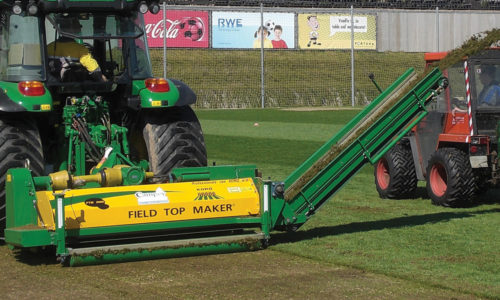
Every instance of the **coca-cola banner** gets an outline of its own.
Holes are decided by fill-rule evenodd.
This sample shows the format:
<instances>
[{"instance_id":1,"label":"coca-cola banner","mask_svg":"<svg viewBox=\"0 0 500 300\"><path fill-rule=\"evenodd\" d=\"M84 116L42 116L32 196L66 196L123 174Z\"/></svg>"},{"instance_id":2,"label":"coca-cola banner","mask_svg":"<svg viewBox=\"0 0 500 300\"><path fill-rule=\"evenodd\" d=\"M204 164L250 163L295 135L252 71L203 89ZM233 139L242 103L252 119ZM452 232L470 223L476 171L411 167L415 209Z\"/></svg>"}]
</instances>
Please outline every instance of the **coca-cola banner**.
<instances>
[{"instance_id":1,"label":"coca-cola banner","mask_svg":"<svg viewBox=\"0 0 500 300\"><path fill-rule=\"evenodd\" d=\"M208 12L204 11L168 10L166 10L166 33L167 47L192 48L208 48L209 44L209 33ZM163 47L164 28L163 21L163 14L161 10L159 13L155 15L148 12L145 16L145 23L148 42L149 47Z\"/></svg>"},{"instance_id":2,"label":"coca-cola banner","mask_svg":"<svg viewBox=\"0 0 500 300\"><path fill-rule=\"evenodd\" d=\"M295 28L294 13L264 13L263 18L264 19L263 26L261 26L261 17L260 13L233 12L212 12L212 48L261 48L261 41L263 40L265 48L285 49L295 47L295 42L294 38ZM262 32L263 38L260 37Z\"/></svg>"}]
</instances>

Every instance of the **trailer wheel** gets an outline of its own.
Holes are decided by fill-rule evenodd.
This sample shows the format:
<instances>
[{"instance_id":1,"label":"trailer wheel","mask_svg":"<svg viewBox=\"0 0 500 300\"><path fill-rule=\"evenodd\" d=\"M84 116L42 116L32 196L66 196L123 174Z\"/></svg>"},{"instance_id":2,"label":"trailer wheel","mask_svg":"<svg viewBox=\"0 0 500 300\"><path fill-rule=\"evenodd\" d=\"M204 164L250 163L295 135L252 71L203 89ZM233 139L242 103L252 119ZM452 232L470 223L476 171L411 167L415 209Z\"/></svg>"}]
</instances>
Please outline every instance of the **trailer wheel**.
<instances>
[{"instance_id":1,"label":"trailer wheel","mask_svg":"<svg viewBox=\"0 0 500 300\"><path fill-rule=\"evenodd\" d=\"M0 237L4 235L3 229L6 227L6 202L5 183L7 171L12 168L25 167L27 158L34 177L42 175L44 168L44 162L42 145L38 129L34 121L29 119L16 118L7 118L3 116L0 119Z\"/></svg>"},{"instance_id":2,"label":"trailer wheel","mask_svg":"<svg viewBox=\"0 0 500 300\"><path fill-rule=\"evenodd\" d=\"M410 147L408 145L400 143L396 145L390 150L376 163L374 171L375 182L377 190L381 198L398 199L407 198L416 191L418 179L416 175L414 163Z\"/></svg>"},{"instance_id":3,"label":"trailer wheel","mask_svg":"<svg viewBox=\"0 0 500 300\"><path fill-rule=\"evenodd\" d=\"M427 170L427 192L431 199L433 204L448 207L455 207L463 205L473 199L477 193L477 182L468 158L466 154L462 151L454 148L442 148L435 152L430 159Z\"/></svg>"},{"instance_id":4,"label":"trailer wheel","mask_svg":"<svg viewBox=\"0 0 500 300\"><path fill-rule=\"evenodd\" d=\"M188 106L182 106L180 107L174 107L161 111L148 114L144 118L143 135L147 150L151 171L158 175L167 175L173 168L182 167L198 167L207 165L207 156L205 144L201 126L193 110Z\"/></svg>"}]
</instances>

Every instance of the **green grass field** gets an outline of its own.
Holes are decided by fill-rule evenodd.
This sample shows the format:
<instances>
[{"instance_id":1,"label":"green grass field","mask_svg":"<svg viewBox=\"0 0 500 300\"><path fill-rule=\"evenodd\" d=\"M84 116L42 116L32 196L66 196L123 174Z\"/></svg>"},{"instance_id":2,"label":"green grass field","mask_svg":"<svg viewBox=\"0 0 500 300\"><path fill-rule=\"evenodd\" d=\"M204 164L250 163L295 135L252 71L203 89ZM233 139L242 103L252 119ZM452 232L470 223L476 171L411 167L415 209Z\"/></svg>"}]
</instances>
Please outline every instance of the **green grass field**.
<instances>
[{"instance_id":1,"label":"green grass field","mask_svg":"<svg viewBox=\"0 0 500 300\"><path fill-rule=\"evenodd\" d=\"M321 263L341 265L421 283L429 287L438 287L482 297L500 298L500 190L491 190L482 197L483 204L470 208L454 209L432 206L422 184L414 200L383 200L379 198L375 188L371 165L367 165L297 233L278 233L272 236L272 250L310 259ZM301 112L268 109L264 110L229 110L219 111L203 110L198 112L205 133L209 161L215 161L219 164L236 164L255 163L262 171L265 178L270 177L274 180L283 179L359 111L317 111Z\"/></svg>"},{"instance_id":2,"label":"green grass field","mask_svg":"<svg viewBox=\"0 0 500 300\"><path fill-rule=\"evenodd\" d=\"M267 249L249 252L166 259L75 268L64 268L57 264L54 255L20 254L13 253L4 245L0 246L0 267L2 274L0 285L0 298L5 299L63 299L76 297L87 299L380 299L500 299L500 191L492 190L482 198L488 202L470 208L452 209L432 206L422 187L412 200L382 200L378 198L373 181L372 166L366 166L306 224L295 233L274 232L271 237L271 244ZM360 110L332 111L287 111L274 109L256 110L197 110L205 134L209 160L222 164L256 164L267 179L282 180L325 141L353 117Z\"/></svg>"}]
</instances>

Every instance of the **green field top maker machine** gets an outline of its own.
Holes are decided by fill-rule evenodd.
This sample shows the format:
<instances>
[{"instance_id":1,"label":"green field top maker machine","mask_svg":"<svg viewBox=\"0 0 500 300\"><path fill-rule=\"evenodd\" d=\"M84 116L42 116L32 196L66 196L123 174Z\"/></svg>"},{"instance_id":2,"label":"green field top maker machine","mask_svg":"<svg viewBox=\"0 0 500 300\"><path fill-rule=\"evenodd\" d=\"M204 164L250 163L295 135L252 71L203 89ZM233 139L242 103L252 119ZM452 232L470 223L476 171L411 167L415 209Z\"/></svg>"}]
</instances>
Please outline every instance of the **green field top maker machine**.
<instances>
[{"instance_id":1,"label":"green field top maker machine","mask_svg":"<svg viewBox=\"0 0 500 300\"><path fill-rule=\"evenodd\" d=\"M0 1L0 170L2 178L1 213L7 246L20 249L42 248L51 250L63 264L80 265L243 250L264 247L274 230L295 231L314 215L316 211L368 162L374 163L427 114L425 107L446 87L447 81L437 68L419 78L411 68L385 90L339 132L328 141L284 181L266 181L254 165L206 167L206 153L200 125L189 105L195 102L195 94L179 81L152 77L151 66L144 30L143 12L158 12L158 3L141 1L32 1ZM74 42L86 58L73 59L53 52L52 44ZM100 67L88 68L88 53Z\"/></svg>"}]
</instances>

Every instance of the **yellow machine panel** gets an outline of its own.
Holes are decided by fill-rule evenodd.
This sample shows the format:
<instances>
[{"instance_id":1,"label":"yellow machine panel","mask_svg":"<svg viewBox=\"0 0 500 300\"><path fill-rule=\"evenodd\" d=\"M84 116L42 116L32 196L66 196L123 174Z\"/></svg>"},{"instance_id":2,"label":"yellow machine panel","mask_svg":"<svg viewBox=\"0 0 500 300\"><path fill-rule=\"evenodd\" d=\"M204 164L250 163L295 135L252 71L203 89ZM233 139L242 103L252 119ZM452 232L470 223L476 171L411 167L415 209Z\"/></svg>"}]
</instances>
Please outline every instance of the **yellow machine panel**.
<instances>
[{"instance_id":1,"label":"yellow machine panel","mask_svg":"<svg viewBox=\"0 0 500 300\"><path fill-rule=\"evenodd\" d=\"M259 193L251 178L243 178L243 179L157 184L103 188L79 189L69 190L64 193L65 215L65 225L67 229L90 228L109 226L187 220L260 215ZM40 226L54 230L55 198L51 191L42 191L37 193Z\"/></svg>"}]
</instances>

